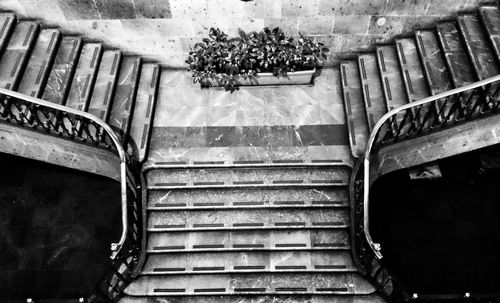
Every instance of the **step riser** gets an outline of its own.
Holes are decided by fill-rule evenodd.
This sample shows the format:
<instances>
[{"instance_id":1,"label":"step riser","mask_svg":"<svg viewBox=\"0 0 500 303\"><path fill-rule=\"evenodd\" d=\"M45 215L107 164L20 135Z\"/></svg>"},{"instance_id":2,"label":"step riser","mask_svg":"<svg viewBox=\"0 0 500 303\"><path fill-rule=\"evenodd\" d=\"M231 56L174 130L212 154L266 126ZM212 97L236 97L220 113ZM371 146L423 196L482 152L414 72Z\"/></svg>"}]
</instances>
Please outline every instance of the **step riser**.
<instances>
[{"instance_id":1,"label":"step riser","mask_svg":"<svg viewBox=\"0 0 500 303\"><path fill-rule=\"evenodd\" d=\"M355 274L346 273L326 274L296 274L276 273L263 276L260 274L238 274L216 275L195 275L176 277L178 276L164 276L160 277L152 276L145 276L140 278L126 289L126 293L132 295L194 295L217 294L225 295L234 294L250 293L254 295L263 293L272 294L314 294L318 293L331 294L368 294L373 292L374 288Z\"/></svg>"},{"instance_id":2,"label":"step riser","mask_svg":"<svg viewBox=\"0 0 500 303\"><path fill-rule=\"evenodd\" d=\"M243 252L237 253L233 252L189 253L174 253L150 255L143 270L143 274L157 275L170 274L200 274L212 272L236 272L241 271L245 272L300 271L315 271L319 272L324 271L339 272L352 271L356 270L352 263L352 259L347 251L343 252L319 251L315 252L305 251L275 251L271 252Z\"/></svg>"},{"instance_id":3,"label":"step riser","mask_svg":"<svg viewBox=\"0 0 500 303\"><path fill-rule=\"evenodd\" d=\"M210 186L245 185L259 185L306 184L321 184L342 185L347 183L350 170L346 167L341 166L335 169L318 167L313 169L309 168L259 169L248 168L234 169L185 169L153 170L147 174L148 185L157 186Z\"/></svg>"},{"instance_id":4,"label":"step riser","mask_svg":"<svg viewBox=\"0 0 500 303\"><path fill-rule=\"evenodd\" d=\"M301 229L303 230L272 230L238 231L227 232L225 231L217 231L211 232L207 231L156 233L149 234L147 250L152 253L188 251L213 251L232 250L237 251L260 250L296 250L300 249L304 250L323 249L348 249L350 245L348 229L312 230Z\"/></svg>"},{"instance_id":5,"label":"step riser","mask_svg":"<svg viewBox=\"0 0 500 303\"><path fill-rule=\"evenodd\" d=\"M263 209L258 210L250 210L206 211L202 210L194 211L149 212L148 228L167 230L192 229L202 228L217 229L250 229L273 228L282 228L286 227L297 228L301 227L316 228L339 228L349 226L349 214L348 210L338 209L310 209L306 211L301 209L297 210L287 209Z\"/></svg>"},{"instance_id":6,"label":"step riser","mask_svg":"<svg viewBox=\"0 0 500 303\"><path fill-rule=\"evenodd\" d=\"M233 189L229 191L222 189L209 189L205 190L197 189L175 190L176 191L162 190L148 191L148 207L152 208L187 207L261 207L272 206L276 207L295 206L299 207L308 206L314 206L323 207L327 206L336 207L343 207L348 206L348 195L347 188L343 187L333 187L329 188L324 188L298 189L294 188L280 189Z\"/></svg>"}]
</instances>

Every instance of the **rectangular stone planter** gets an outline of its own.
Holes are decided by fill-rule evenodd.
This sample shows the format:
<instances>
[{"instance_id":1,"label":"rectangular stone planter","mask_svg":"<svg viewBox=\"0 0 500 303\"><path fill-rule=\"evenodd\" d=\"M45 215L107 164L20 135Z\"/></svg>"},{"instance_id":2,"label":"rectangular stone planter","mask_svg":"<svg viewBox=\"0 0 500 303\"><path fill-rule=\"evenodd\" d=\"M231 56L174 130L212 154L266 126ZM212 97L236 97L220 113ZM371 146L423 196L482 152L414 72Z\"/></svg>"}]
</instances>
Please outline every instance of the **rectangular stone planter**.
<instances>
[{"instance_id":1,"label":"rectangular stone planter","mask_svg":"<svg viewBox=\"0 0 500 303\"><path fill-rule=\"evenodd\" d=\"M310 84L312 81L312 77L316 70L315 68L311 70L292 72L287 73L287 77L277 77L270 73L258 73L256 78L252 80L244 78L240 76L235 79L240 83L235 86L255 86L278 85L299 85ZM214 80L210 80L211 84L215 87L219 87L218 83Z\"/></svg>"}]
</instances>

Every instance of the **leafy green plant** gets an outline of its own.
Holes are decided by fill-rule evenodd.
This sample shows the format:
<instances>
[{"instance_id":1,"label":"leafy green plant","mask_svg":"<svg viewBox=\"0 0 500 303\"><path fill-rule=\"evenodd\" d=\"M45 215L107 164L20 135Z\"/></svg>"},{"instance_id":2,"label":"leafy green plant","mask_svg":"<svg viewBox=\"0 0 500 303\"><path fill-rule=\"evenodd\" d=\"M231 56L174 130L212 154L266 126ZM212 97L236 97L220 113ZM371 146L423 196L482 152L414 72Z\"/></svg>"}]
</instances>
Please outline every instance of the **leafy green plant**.
<instances>
[{"instance_id":1,"label":"leafy green plant","mask_svg":"<svg viewBox=\"0 0 500 303\"><path fill-rule=\"evenodd\" d=\"M193 83L200 83L202 87L210 87L213 81L227 88L231 88L238 84L238 78L249 79L255 82L257 73L271 73L277 77L287 77L287 73L291 72L314 69L320 60L325 60L329 51L322 43L316 43L301 34L298 39L287 37L280 28L269 29L265 27L262 31L246 33L240 29L238 37L230 38L220 29L210 28L208 37L193 46L186 61L189 65L189 69L192 73Z\"/></svg>"}]
</instances>

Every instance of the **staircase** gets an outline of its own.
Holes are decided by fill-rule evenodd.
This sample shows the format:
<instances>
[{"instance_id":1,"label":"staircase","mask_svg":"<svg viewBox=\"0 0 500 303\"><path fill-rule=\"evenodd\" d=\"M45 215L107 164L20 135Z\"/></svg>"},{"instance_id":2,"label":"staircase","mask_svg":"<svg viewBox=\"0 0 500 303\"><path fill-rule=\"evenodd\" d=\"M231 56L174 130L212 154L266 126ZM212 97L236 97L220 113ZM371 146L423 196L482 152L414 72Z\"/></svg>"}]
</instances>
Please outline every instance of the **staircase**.
<instances>
[{"instance_id":1,"label":"staircase","mask_svg":"<svg viewBox=\"0 0 500 303\"><path fill-rule=\"evenodd\" d=\"M195 167L146 162L143 166L143 201L147 201L145 207L145 237L136 279L124 291L122 301L146 301L148 297L169 300L227 300L231 301L276 300L318 302L364 300L371 302L382 302L374 287L361 276L351 255L351 225L348 186L350 167L339 161L302 165L280 159L275 166L245 161L230 167L198 162ZM138 56L124 54L94 41L88 41L78 36L63 35L58 28L42 28L37 21L18 20L13 13L0 13L0 87L96 116L111 126L131 158L138 164L146 161L161 72L158 64L145 62ZM83 126L73 121L59 121L53 113L44 118L37 117L23 105L13 112L7 97L2 106L4 122L11 123L14 119L29 124L35 129L49 125L45 132L72 139ZM119 280L127 281L127 273L117 268L118 272L107 280L115 294L126 287ZM129 209L129 215L137 216L134 209ZM129 191L128 198L136 196Z\"/></svg>"},{"instance_id":2,"label":"staircase","mask_svg":"<svg viewBox=\"0 0 500 303\"><path fill-rule=\"evenodd\" d=\"M145 160L147 144L150 133L161 67L155 63L143 62L139 56L123 55L120 51L106 48L100 43L89 41L77 36L62 35L58 28L42 28L37 21L25 20L17 20L16 15L8 12L0 13L0 88L4 88L80 111L91 113L110 125L119 136L122 144L128 148L130 154L136 161L141 162Z\"/></svg>"},{"instance_id":3,"label":"staircase","mask_svg":"<svg viewBox=\"0 0 500 303\"><path fill-rule=\"evenodd\" d=\"M44 28L34 20L18 20L13 13L0 13L0 87L94 115L111 126L134 163L142 165L143 236L141 256L130 285L119 285L120 302L144 302L152 300L177 302L383 302L376 288L364 277L352 253L354 238L352 194L349 190L350 164L340 160L308 162L278 159L269 162L249 160L229 165L212 161L174 162L152 161L148 153L158 95L162 97L162 70L157 63L144 61L139 56L123 54L96 41L88 41L79 36L63 35L58 28ZM417 31L411 36L397 38L393 44L377 45L375 51L360 54L354 59L343 60L339 67L340 81L352 156L359 157L364 153L367 139L377 121L387 112L408 103L497 75L500 61L500 10L495 6L479 7L477 14L462 14L456 20L439 23L435 28ZM56 123L55 117L50 116L43 122ZM66 128L78 133L79 125ZM154 153L167 153L159 148ZM130 211L137 219L141 215ZM128 184L134 191L138 187ZM54 127L64 127L64 122ZM427 106L428 111L437 110Z\"/></svg>"},{"instance_id":4,"label":"staircase","mask_svg":"<svg viewBox=\"0 0 500 303\"><path fill-rule=\"evenodd\" d=\"M440 22L434 28L416 31L413 35L397 38L392 44L376 45L375 51L359 54L357 58L340 61L340 71L344 103L347 117L351 150L354 157L358 157L364 153L366 141L375 124L385 113L402 105L423 99L423 98L489 78L499 74L500 52L500 9L496 6L484 6L479 8L476 14L463 14L451 21ZM438 110L432 108L426 110Z\"/></svg>"},{"instance_id":5,"label":"staircase","mask_svg":"<svg viewBox=\"0 0 500 303\"><path fill-rule=\"evenodd\" d=\"M350 214L347 185L351 168L341 165L327 165L308 167L220 167L182 169L169 167L151 169L147 173L147 258L139 277L124 291L131 297L121 300L125 302L133 302L132 297L146 298L152 296L166 299L176 297L198 301L200 296L208 296L214 300L215 296L231 296L228 302L240 302L244 296L259 300L288 297L295 302L307 300L311 302L348 301L357 296L375 301L381 300L371 295L376 290L359 275L350 253Z\"/></svg>"}]
</instances>

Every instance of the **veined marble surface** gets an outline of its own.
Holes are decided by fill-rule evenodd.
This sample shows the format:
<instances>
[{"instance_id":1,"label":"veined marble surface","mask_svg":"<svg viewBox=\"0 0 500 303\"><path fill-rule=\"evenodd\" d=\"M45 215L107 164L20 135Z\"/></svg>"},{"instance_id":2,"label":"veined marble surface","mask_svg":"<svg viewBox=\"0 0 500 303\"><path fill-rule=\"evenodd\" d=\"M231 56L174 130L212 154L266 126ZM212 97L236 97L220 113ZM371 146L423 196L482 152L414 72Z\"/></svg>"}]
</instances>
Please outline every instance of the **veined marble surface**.
<instances>
[{"instance_id":1,"label":"veined marble surface","mask_svg":"<svg viewBox=\"0 0 500 303\"><path fill-rule=\"evenodd\" d=\"M339 73L337 69L325 68L318 71L313 85L264 87L241 87L232 93L221 88L201 89L199 85L192 83L190 73L184 70L163 70L161 76L148 161L175 164L194 164L211 163L222 164L287 162L291 163L336 162L351 163L344 108L342 103Z\"/></svg>"}]
</instances>

